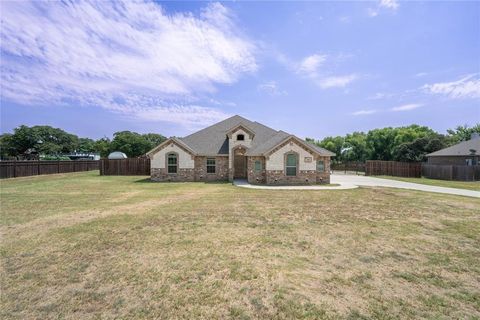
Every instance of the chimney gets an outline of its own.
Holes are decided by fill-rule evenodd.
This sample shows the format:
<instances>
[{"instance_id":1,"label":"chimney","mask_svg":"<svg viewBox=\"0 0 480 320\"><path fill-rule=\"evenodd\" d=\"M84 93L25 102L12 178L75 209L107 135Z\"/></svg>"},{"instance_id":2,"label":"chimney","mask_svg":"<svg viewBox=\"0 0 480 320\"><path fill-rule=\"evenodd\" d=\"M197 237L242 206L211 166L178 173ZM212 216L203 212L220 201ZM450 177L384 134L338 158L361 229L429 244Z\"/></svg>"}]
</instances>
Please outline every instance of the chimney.
<instances>
[{"instance_id":1,"label":"chimney","mask_svg":"<svg viewBox=\"0 0 480 320\"><path fill-rule=\"evenodd\" d=\"M471 135L471 140L480 138L480 133L476 132L473 132Z\"/></svg>"}]
</instances>

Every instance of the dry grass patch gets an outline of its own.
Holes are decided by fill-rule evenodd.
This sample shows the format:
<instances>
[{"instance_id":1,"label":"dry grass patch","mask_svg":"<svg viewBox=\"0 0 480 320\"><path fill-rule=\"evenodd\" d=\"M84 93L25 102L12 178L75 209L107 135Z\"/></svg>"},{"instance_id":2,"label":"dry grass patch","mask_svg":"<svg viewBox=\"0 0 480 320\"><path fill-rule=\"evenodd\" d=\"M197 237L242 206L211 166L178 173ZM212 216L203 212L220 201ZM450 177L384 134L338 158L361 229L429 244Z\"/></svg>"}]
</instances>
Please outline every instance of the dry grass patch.
<instances>
[{"instance_id":1,"label":"dry grass patch","mask_svg":"<svg viewBox=\"0 0 480 320\"><path fill-rule=\"evenodd\" d=\"M100 177L92 173L3 181L1 193L2 209L2 318L30 318L107 318L264 319L421 318L480 318L480 228L479 199L394 189L362 188L353 190L291 191L253 190L234 187L228 184L179 183L151 183L139 177Z\"/></svg>"}]
</instances>

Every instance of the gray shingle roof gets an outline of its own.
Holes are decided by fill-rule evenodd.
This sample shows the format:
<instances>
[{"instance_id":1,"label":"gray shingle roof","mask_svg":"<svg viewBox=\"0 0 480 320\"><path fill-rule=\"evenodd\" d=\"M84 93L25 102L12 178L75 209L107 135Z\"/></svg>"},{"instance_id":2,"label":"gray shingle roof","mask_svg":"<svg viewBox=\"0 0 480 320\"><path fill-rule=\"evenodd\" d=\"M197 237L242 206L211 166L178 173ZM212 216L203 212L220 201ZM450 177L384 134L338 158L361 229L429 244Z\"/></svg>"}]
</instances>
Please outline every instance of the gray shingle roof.
<instances>
[{"instance_id":1,"label":"gray shingle roof","mask_svg":"<svg viewBox=\"0 0 480 320\"><path fill-rule=\"evenodd\" d=\"M476 155L480 155L480 137L476 137L470 140L461 142L457 144L444 149L439 150L433 153L427 154L427 157L434 156L467 156L471 155L470 149L476 150Z\"/></svg>"},{"instance_id":2,"label":"gray shingle roof","mask_svg":"<svg viewBox=\"0 0 480 320\"><path fill-rule=\"evenodd\" d=\"M285 132L275 130L257 122L253 122L240 116L236 115L180 139L184 143L187 145L199 155L228 155L229 148L228 143L227 132L231 129L239 125L243 125L254 132L254 137L250 148L246 155L260 155L274 147L291 135ZM333 153L317 146L312 144L307 145L319 153L328 156L334 156Z\"/></svg>"}]
</instances>

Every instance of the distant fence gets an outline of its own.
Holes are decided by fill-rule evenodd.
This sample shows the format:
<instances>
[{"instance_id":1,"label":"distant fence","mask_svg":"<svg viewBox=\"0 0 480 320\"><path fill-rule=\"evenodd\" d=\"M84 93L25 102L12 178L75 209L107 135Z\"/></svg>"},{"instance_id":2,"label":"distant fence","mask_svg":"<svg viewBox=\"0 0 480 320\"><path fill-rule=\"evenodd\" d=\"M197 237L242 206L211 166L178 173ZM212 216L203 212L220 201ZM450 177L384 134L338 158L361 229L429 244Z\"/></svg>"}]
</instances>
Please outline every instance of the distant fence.
<instances>
[{"instance_id":1,"label":"distant fence","mask_svg":"<svg viewBox=\"0 0 480 320\"><path fill-rule=\"evenodd\" d=\"M367 160L365 167L365 175L369 176L376 175L383 175L403 177L421 177L421 163L417 162L407 162L385 161L371 160Z\"/></svg>"},{"instance_id":2,"label":"distant fence","mask_svg":"<svg viewBox=\"0 0 480 320\"><path fill-rule=\"evenodd\" d=\"M125 159L120 159L116 160L108 159L100 159L100 175L150 175L150 159L146 158L129 158Z\"/></svg>"},{"instance_id":3,"label":"distant fence","mask_svg":"<svg viewBox=\"0 0 480 320\"><path fill-rule=\"evenodd\" d=\"M363 162L346 162L344 163L336 163L331 165L331 170L340 171L346 171L365 172L365 163Z\"/></svg>"},{"instance_id":4,"label":"distant fence","mask_svg":"<svg viewBox=\"0 0 480 320\"><path fill-rule=\"evenodd\" d=\"M67 161L63 160L57 161L34 161L29 160L25 161L0 161L0 179L40 175L63 173L77 172L95 170L99 170L99 161L89 160Z\"/></svg>"},{"instance_id":5,"label":"distant fence","mask_svg":"<svg viewBox=\"0 0 480 320\"><path fill-rule=\"evenodd\" d=\"M480 165L471 166L463 165L437 165L424 163L422 166L422 176L427 178L447 180L472 181L476 181L480 180Z\"/></svg>"}]
</instances>

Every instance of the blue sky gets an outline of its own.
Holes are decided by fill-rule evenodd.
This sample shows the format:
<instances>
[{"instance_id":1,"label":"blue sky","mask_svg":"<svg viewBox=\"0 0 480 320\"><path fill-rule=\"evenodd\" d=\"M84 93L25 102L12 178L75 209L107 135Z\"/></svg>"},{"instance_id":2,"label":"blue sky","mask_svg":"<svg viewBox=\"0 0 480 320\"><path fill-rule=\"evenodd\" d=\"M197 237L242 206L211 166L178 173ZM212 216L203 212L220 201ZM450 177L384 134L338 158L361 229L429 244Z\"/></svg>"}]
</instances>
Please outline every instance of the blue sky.
<instances>
[{"instance_id":1,"label":"blue sky","mask_svg":"<svg viewBox=\"0 0 480 320\"><path fill-rule=\"evenodd\" d=\"M480 2L407 2L383 0L366 2L104 2L66 4L61 2L1 2L1 132L9 132L20 124L48 124L85 137L98 138L123 130L182 136L234 114L238 114L299 136L317 138L382 127L415 124L427 125L440 132L458 125L480 123Z\"/></svg>"}]
</instances>

